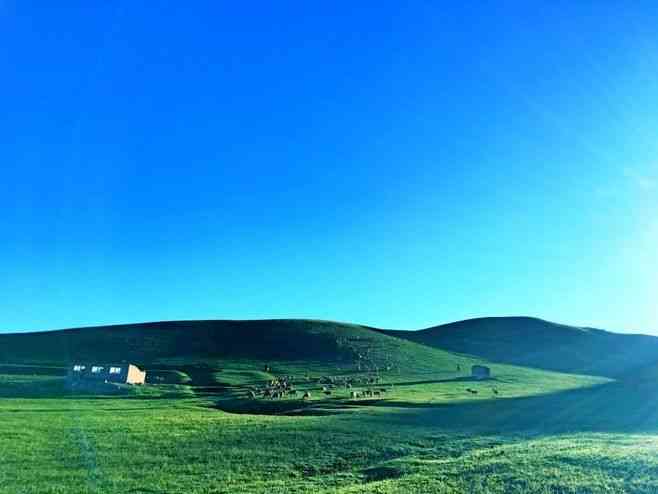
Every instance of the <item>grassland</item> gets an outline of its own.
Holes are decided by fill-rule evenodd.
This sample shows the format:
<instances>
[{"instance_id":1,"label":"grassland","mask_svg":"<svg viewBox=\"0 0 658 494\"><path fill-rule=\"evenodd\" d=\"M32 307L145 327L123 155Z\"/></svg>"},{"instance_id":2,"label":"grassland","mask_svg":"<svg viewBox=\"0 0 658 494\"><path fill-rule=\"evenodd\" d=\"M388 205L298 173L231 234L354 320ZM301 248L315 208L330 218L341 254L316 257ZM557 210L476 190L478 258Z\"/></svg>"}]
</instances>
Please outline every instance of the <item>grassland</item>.
<instances>
[{"instance_id":1,"label":"grassland","mask_svg":"<svg viewBox=\"0 0 658 494\"><path fill-rule=\"evenodd\" d=\"M364 327L309 322L292 327L275 325L263 340L252 340L253 351L250 355L246 341L254 335L235 322L218 331L231 344L209 343L213 331L206 322L196 335L208 335L204 345L180 341L183 330L172 335L162 328L102 329L97 358L110 357L129 341L133 354L148 371L151 385L127 388L112 396L71 394L64 388L63 361L67 358L94 358L95 345L89 334L72 332L56 346L53 332L46 337L53 346L49 354L45 344L28 353L35 340L4 338L6 356L14 347L13 361L0 366L0 493L400 493L405 492L450 493L563 493L658 492L658 396L653 366L622 381L487 362L479 356L459 354L385 335ZM373 377L385 393L377 397L352 399L351 390L337 385L329 396L321 393L320 377ZM290 396L277 400L250 397L249 391L283 375L289 375L298 389L312 392L311 400ZM487 363L492 368L492 380L470 381L467 371L473 363ZM139 347L139 331L145 331L149 344Z\"/></svg>"},{"instance_id":2,"label":"grassland","mask_svg":"<svg viewBox=\"0 0 658 494\"><path fill-rule=\"evenodd\" d=\"M658 487L658 437L655 433L656 405L638 415L624 416L622 407L605 412L609 397L629 399L627 389L605 389L613 383L559 393L523 398L467 400L427 406L379 403L332 414L299 416L226 413L215 409L212 398L165 398L152 396L110 397L8 398L0 400L0 443L3 460L0 464L0 492L51 493L143 492L158 493L412 492L655 492ZM639 394L629 406L641 403Z\"/></svg>"}]
</instances>

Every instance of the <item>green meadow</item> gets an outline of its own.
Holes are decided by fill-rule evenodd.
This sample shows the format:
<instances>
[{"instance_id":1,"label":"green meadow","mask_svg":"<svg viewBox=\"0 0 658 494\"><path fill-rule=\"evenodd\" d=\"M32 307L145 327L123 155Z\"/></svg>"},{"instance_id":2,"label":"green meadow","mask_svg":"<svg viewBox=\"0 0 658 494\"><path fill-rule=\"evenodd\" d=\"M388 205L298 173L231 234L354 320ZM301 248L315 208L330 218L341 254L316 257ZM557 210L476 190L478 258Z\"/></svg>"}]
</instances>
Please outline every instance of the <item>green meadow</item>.
<instances>
[{"instance_id":1,"label":"green meadow","mask_svg":"<svg viewBox=\"0 0 658 494\"><path fill-rule=\"evenodd\" d=\"M332 323L295 321L251 323L175 323L183 326L101 328L0 337L6 362L0 366L0 493L492 493L571 493L658 492L658 402L653 367L621 376L558 372L497 362L392 336L367 328ZM117 395L71 393L65 386L66 365L75 359L92 360L96 351L103 362L118 361L123 353L148 371L146 386L124 386ZM298 392L274 399L251 393L286 375ZM471 380L470 365L487 364L493 373L491 379ZM354 398L352 393L370 388L381 390L380 395ZM140 354L139 331L149 343ZM182 342L185 336L205 340L202 344ZM262 340L253 340L251 330L267 334ZM332 380L338 384L350 380L353 386L323 384Z\"/></svg>"}]
</instances>

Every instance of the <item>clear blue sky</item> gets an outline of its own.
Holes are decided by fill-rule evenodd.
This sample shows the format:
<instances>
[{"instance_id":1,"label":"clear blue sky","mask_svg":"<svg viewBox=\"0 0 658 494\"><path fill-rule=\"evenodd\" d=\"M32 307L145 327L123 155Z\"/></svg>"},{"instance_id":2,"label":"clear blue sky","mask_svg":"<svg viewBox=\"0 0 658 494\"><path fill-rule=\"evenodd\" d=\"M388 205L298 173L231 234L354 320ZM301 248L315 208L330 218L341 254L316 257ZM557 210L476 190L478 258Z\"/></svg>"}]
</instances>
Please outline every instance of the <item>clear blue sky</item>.
<instances>
[{"instance_id":1,"label":"clear blue sky","mask_svg":"<svg viewBox=\"0 0 658 494\"><path fill-rule=\"evenodd\" d=\"M26 330L166 319L304 317L342 320L395 328L414 328L483 315L533 315L561 322L658 333L658 10L653 2L472 2L470 7L442 2L299 2L258 2L235 8L240 2L27 2L0 0L0 330Z\"/></svg>"}]
</instances>

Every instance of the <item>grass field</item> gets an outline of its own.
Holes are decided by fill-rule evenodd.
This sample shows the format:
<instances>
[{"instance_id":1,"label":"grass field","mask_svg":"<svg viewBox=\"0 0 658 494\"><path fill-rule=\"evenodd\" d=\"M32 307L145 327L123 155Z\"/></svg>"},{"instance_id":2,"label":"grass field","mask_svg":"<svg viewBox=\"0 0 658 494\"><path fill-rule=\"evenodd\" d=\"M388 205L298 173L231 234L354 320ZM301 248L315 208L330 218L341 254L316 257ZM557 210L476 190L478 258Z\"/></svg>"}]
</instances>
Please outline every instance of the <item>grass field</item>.
<instances>
[{"instance_id":1,"label":"grass field","mask_svg":"<svg viewBox=\"0 0 658 494\"><path fill-rule=\"evenodd\" d=\"M227 413L214 409L212 400L195 398L122 397L16 398L0 400L0 438L3 460L0 466L0 492L50 493L139 492L161 493L306 492L655 492L658 487L658 436L655 430L656 406L638 419L604 417L608 428L595 415L615 392L603 386L529 398L451 402L433 406L365 405L339 413L323 415L281 416Z\"/></svg>"},{"instance_id":2,"label":"grass field","mask_svg":"<svg viewBox=\"0 0 658 494\"><path fill-rule=\"evenodd\" d=\"M300 332L302 344L292 342L275 356L256 342L253 356L233 332L234 357L225 349L178 355L151 342L151 360L144 363L152 383L142 387L125 387L118 396L72 394L65 389L61 360L44 361L45 347L36 358L0 365L0 493L400 493L404 492L451 493L563 493L658 492L658 400L655 369L646 367L634 379L614 381L603 377L577 375L492 363L492 380L473 381L468 376L471 364L486 363L481 357L461 355L385 335L372 336L367 328L351 327L347 336L331 325ZM311 392L310 400L290 395L277 400L250 397L249 391L287 374L299 390ZM351 389L335 385L327 396L321 391L323 378L369 377L378 376L376 387L387 390L379 396L353 399L350 392L370 385L357 383ZM306 359L299 356L318 334L329 350L318 344ZM87 340L84 357L93 357L92 338ZM104 346L102 356L118 349ZM75 348L71 341L59 348ZM271 334L268 344L279 339Z\"/></svg>"}]
</instances>

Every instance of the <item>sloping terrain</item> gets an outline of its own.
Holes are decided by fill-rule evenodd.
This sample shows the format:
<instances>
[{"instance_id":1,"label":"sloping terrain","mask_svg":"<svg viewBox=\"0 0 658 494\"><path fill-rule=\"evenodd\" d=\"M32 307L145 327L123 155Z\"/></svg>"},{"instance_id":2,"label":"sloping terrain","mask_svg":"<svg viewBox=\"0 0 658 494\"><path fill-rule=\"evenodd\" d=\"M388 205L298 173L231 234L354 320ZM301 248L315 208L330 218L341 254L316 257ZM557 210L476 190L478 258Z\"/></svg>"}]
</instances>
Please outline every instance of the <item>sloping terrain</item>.
<instances>
[{"instance_id":1,"label":"sloping terrain","mask_svg":"<svg viewBox=\"0 0 658 494\"><path fill-rule=\"evenodd\" d=\"M0 374L8 376L4 387L0 385L0 395L12 396L20 388L23 396L31 395L19 376L62 376L70 362L105 363L128 361L146 369L148 385L144 391L172 394L191 391L200 397L207 397L223 410L276 413L299 409L304 393L312 394L303 400L305 410L310 405L335 410L360 404L352 395L393 406L405 407L452 401L519 397L593 385L606 380L537 370L501 364L489 364L485 359L459 354L385 334L375 329L356 325L314 320L259 320L255 321L183 321L85 328L44 332L0 335ZM492 380L473 381L470 376L470 366L477 363L491 365ZM296 393L276 387L283 378ZM35 388L34 396L40 395L40 388Z\"/></svg>"},{"instance_id":2,"label":"sloping terrain","mask_svg":"<svg viewBox=\"0 0 658 494\"><path fill-rule=\"evenodd\" d=\"M306 367L321 364L363 371L389 370L403 373L448 370L453 371L460 362L466 365L474 359L454 355L448 352L387 335L367 327L326 321L300 320L210 321L182 321L96 327L29 333L0 334L0 362L5 364L66 365L73 361L132 362L148 366L160 364L181 365L204 365L224 361L261 362L260 369L271 362L285 362L289 366Z\"/></svg>"},{"instance_id":3,"label":"sloping terrain","mask_svg":"<svg viewBox=\"0 0 658 494\"><path fill-rule=\"evenodd\" d=\"M591 328L568 326L528 317L497 317L466 320L416 331L384 331L382 333L454 352L472 355L493 361L564 372L619 377L658 362L658 338L646 335L622 334Z\"/></svg>"},{"instance_id":4,"label":"sloping terrain","mask_svg":"<svg viewBox=\"0 0 658 494\"><path fill-rule=\"evenodd\" d=\"M349 348L341 346L340 335L347 339L366 335L386 341L367 329L357 326L317 321L287 320L230 321L179 321L92 327L41 332L0 335L0 360L7 362L54 362L65 363L74 360L126 360L147 363L169 358L203 359L210 358L243 358L299 360L316 359L334 359L348 356Z\"/></svg>"},{"instance_id":5,"label":"sloping terrain","mask_svg":"<svg viewBox=\"0 0 658 494\"><path fill-rule=\"evenodd\" d=\"M65 365L74 360L128 361L144 365L175 363L189 365L229 359L306 365L311 362L358 368L362 370L394 368L403 373L425 371L430 372L455 367L462 359L464 364L482 359L490 361L571 373L619 377L658 363L658 337L615 333L597 329L562 325L528 317L504 317L472 319L415 331L380 330L364 326L326 321L292 319L241 321L219 320L159 322L0 335L0 363L8 364ZM455 353L472 357L458 357Z\"/></svg>"},{"instance_id":6,"label":"sloping terrain","mask_svg":"<svg viewBox=\"0 0 658 494\"><path fill-rule=\"evenodd\" d=\"M593 492L656 492L656 446L621 433L655 431L657 406L652 398L652 368L647 368L647 383L621 383L598 377L567 374L496 363L388 335L368 327L322 321L279 320L275 321L185 321L91 328L0 336L0 446L3 452L0 492L69 492L309 492ZM145 367L152 381L120 395L72 394L64 388L63 365L71 361L132 361ZM473 363L486 363L492 370L492 379L474 380L468 374ZM277 389L274 381L289 381L297 392L275 397L264 391Z\"/></svg>"}]
</instances>

